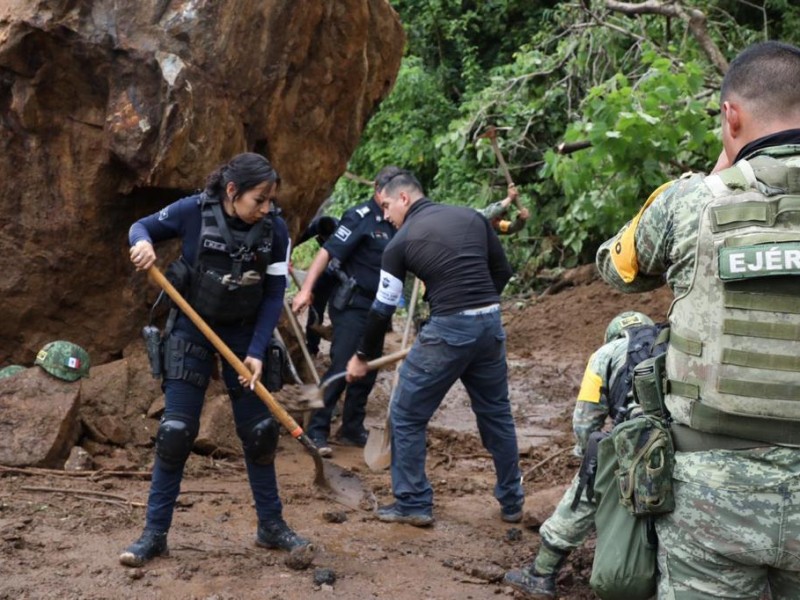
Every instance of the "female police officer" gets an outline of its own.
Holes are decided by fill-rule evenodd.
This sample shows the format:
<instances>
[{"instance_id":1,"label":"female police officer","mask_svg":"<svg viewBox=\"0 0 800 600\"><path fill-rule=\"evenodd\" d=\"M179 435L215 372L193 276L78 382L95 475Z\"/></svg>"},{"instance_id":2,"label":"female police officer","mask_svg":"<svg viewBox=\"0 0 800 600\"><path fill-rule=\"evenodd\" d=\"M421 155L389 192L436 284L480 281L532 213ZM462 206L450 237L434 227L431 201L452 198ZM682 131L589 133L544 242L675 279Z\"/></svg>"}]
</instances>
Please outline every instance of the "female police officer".
<instances>
[{"instance_id":1,"label":"female police officer","mask_svg":"<svg viewBox=\"0 0 800 600\"><path fill-rule=\"evenodd\" d=\"M238 434L243 445L248 476L258 516L257 546L290 550L309 544L283 522L274 464L279 428L269 411L251 390L261 375L266 348L281 311L287 271L288 233L285 222L270 211L281 179L264 156L252 153L240 154L210 175L203 193L184 198L134 223L129 232L130 257L137 270L146 270L156 262L153 243L177 237L182 239L182 256L176 265L184 267L184 282L177 282L188 301L252 372L250 380L237 375L230 365L223 364L223 377L230 396ZM197 434L204 397L214 361L214 348L185 315L179 313L164 342L163 388L165 392L165 409L156 438L156 452L144 530L140 538L119 555L121 564L136 567L154 557L168 554L166 539L185 464Z\"/></svg>"}]
</instances>

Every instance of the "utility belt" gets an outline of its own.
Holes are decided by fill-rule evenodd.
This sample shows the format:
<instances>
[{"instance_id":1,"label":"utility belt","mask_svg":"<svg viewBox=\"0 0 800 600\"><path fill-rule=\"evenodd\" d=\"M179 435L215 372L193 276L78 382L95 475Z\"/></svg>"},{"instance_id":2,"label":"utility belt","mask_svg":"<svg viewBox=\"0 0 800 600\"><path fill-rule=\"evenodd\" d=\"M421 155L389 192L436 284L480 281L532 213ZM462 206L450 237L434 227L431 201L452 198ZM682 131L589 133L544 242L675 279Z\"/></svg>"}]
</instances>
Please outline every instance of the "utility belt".
<instances>
[{"instance_id":1,"label":"utility belt","mask_svg":"<svg viewBox=\"0 0 800 600\"><path fill-rule=\"evenodd\" d=\"M340 281L333 291L330 302L336 309L341 311L351 307L369 309L375 298L375 293L367 290L361 287L354 278L351 277L344 281Z\"/></svg>"}]
</instances>

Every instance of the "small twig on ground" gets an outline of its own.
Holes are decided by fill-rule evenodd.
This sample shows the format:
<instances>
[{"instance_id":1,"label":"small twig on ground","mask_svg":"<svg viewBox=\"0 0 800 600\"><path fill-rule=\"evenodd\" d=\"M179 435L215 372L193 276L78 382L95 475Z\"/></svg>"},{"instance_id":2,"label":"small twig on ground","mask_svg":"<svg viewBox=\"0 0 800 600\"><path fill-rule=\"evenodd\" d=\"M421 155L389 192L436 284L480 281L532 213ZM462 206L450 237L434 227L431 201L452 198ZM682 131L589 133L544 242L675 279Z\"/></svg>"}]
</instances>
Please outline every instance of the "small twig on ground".
<instances>
[{"instance_id":1,"label":"small twig on ground","mask_svg":"<svg viewBox=\"0 0 800 600\"><path fill-rule=\"evenodd\" d=\"M197 489L189 489L183 490L181 492L182 495L187 494L229 494L230 492L226 490L219 490Z\"/></svg>"},{"instance_id":2,"label":"small twig on ground","mask_svg":"<svg viewBox=\"0 0 800 600\"><path fill-rule=\"evenodd\" d=\"M535 464L527 470L524 474L524 478L527 479L538 469L551 460L571 450L571 447L568 446L564 448L561 448L555 452L549 455Z\"/></svg>"},{"instance_id":3,"label":"small twig on ground","mask_svg":"<svg viewBox=\"0 0 800 600\"><path fill-rule=\"evenodd\" d=\"M144 506L142 503L134 503L127 498L123 496L106 492L102 492L93 490L81 489L59 488L52 488L36 486L22 486L20 489L27 491L49 493L61 493L78 495L82 494L86 495L112 499L126 504Z\"/></svg>"},{"instance_id":4,"label":"small twig on ground","mask_svg":"<svg viewBox=\"0 0 800 600\"><path fill-rule=\"evenodd\" d=\"M102 498L76 494L74 497L95 502L105 503L117 506L121 508L140 507L145 507L146 505L142 503L127 501L118 501L120 500Z\"/></svg>"},{"instance_id":5,"label":"small twig on ground","mask_svg":"<svg viewBox=\"0 0 800 600\"><path fill-rule=\"evenodd\" d=\"M91 479L98 479L108 477L140 477L148 480L152 474L148 471L111 471L102 469L94 471L66 471L62 470L31 467L11 467L0 465L0 472L5 472L23 475L49 475L67 477L85 477Z\"/></svg>"}]
</instances>

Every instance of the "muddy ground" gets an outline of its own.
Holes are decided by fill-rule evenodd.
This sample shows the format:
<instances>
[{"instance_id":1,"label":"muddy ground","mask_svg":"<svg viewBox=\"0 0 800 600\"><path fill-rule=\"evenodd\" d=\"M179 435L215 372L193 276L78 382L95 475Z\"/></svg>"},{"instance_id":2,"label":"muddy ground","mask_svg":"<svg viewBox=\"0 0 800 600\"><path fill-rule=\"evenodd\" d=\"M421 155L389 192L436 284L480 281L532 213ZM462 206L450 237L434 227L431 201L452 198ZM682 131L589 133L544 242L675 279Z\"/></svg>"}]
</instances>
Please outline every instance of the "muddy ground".
<instances>
[{"instance_id":1,"label":"muddy ground","mask_svg":"<svg viewBox=\"0 0 800 600\"><path fill-rule=\"evenodd\" d=\"M254 547L255 516L241 460L191 455L170 538L171 556L154 560L139 570L120 567L117 554L140 534L149 483L144 478L113 476L104 471L93 477L0 472L0 598L61 598L301 599L310 598L475 599L514 595L498 581L504 571L530 561L540 543L535 527L506 525L500 521L498 507L492 496L493 468L482 445L461 384L451 391L431 424L427 472L434 486L436 525L429 529L380 523L368 512L348 510L325 499L313 490L313 463L296 442L284 435L277 464L286 520L319 547L313 563L307 570L293 570L284 564L284 554ZM600 342L607 322L620 311L633 308L663 319L669 304L669 292L624 297L596 280L549 296L512 299L504 303L511 397L518 432L527 496L526 523L535 522L548 494L554 499L579 466L572 454L571 411L586 359ZM593 540L573 555L558 581L561 598L594 598L588 586ZM389 472L372 473L365 467L360 449L336 447L333 461L356 472L381 504L391 500ZM148 470L153 450L126 448L115 451L112 458L95 456L93 469ZM381 374L369 406L369 424L383 421L391 372ZM315 569L332 569L337 577L332 586L314 584ZM345 511L346 521L332 524L329 513ZM389 342L396 345L398 333Z\"/></svg>"}]
</instances>

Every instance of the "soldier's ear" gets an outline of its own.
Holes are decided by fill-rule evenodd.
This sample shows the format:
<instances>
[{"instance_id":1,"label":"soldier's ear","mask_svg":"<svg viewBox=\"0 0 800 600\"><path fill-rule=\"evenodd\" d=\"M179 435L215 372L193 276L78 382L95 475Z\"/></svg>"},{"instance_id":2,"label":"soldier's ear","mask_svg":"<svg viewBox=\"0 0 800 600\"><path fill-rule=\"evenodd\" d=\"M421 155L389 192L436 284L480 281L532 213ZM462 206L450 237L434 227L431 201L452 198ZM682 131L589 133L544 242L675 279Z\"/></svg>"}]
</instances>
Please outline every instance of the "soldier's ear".
<instances>
[{"instance_id":1,"label":"soldier's ear","mask_svg":"<svg viewBox=\"0 0 800 600\"><path fill-rule=\"evenodd\" d=\"M725 101L722 106L723 124L723 130L727 128L727 131L731 138L736 138L740 134L742 127L742 114L738 105L729 101Z\"/></svg>"}]
</instances>

